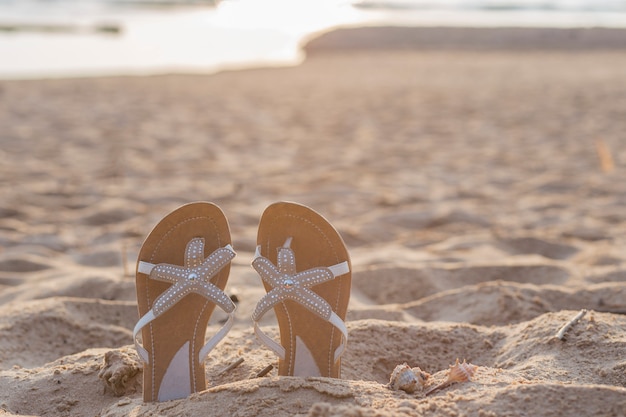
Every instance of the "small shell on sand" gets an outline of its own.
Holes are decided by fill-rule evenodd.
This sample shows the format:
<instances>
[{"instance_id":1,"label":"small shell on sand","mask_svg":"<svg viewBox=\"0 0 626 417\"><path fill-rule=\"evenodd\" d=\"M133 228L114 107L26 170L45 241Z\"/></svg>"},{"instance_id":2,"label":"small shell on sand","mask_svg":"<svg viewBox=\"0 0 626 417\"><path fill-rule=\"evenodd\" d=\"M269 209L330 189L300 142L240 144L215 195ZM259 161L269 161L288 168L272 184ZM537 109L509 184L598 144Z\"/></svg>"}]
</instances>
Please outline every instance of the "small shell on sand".
<instances>
[{"instance_id":1,"label":"small shell on sand","mask_svg":"<svg viewBox=\"0 0 626 417\"><path fill-rule=\"evenodd\" d=\"M453 383L470 381L479 367L466 362L465 359L461 364L457 358L455 364L450 366L450 367L446 381L432 388L425 393L425 395L429 395L433 393L449 386L453 384Z\"/></svg>"},{"instance_id":2,"label":"small shell on sand","mask_svg":"<svg viewBox=\"0 0 626 417\"><path fill-rule=\"evenodd\" d=\"M418 390L422 390L427 380L431 375L423 371L418 367L412 368L405 363L395 367L391 375L388 387L394 390L402 390L408 393L412 393Z\"/></svg>"},{"instance_id":3,"label":"small shell on sand","mask_svg":"<svg viewBox=\"0 0 626 417\"><path fill-rule=\"evenodd\" d=\"M461 364L457 358L455 364L450 366L449 374L446 383L460 382L471 381L472 378L478 367L467 362L464 360Z\"/></svg>"},{"instance_id":4,"label":"small shell on sand","mask_svg":"<svg viewBox=\"0 0 626 417\"><path fill-rule=\"evenodd\" d=\"M121 396L131 394L135 392L141 392L141 374L143 367L138 358L134 349L125 348L116 349L106 352L104 356L104 362L98 376L104 383L106 388L111 389L115 396Z\"/></svg>"}]
</instances>

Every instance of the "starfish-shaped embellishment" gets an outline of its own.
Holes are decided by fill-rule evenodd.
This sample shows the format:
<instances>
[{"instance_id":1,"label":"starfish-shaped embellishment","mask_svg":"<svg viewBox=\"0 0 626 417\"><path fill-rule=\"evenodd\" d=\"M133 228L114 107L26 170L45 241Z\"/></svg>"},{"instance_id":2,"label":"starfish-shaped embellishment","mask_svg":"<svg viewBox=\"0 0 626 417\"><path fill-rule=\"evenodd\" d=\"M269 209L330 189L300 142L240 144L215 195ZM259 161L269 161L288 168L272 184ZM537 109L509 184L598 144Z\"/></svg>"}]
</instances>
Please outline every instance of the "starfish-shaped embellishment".
<instances>
[{"instance_id":1,"label":"starfish-shaped embellishment","mask_svg":"<svg viewBox=\"0 0 626 417\"><path fill-rule=\"evenodd\" d=\"M153 307L154 315L158 316L169 309L187 295L193 293L201 295L212 301L228 313L234 311L235 307L231 299L219 288L209 280L234 258L235 253L226 247L220 248L204 259L204 238L194 238L186 245L184 266L180 266L168 264L157 264L150 273L150 278L165 282L169 282L173 284L155 300Z\"/></svg>"},{"instance_id":2,"label":"starfish-shaped embellishment","mask_svg":"<svg viewBox=\"0 0 626 417\"><path fill-rule=\"evenodd\" d=\"M332 313L332 307L322 298L309 288L313 286L334 279L334 273L327 267L318 267L296 273L296 262L294 252L288 247L289 239L285 246L278 249L277 262L277 267L268 259L258 255L252 265L261 277L263 281L273 287L258 303L252 317L256 323L264 314L278 303L287 300L292 300L297 302L324 319L329 320Z\"/></svg>"}]
</instances>

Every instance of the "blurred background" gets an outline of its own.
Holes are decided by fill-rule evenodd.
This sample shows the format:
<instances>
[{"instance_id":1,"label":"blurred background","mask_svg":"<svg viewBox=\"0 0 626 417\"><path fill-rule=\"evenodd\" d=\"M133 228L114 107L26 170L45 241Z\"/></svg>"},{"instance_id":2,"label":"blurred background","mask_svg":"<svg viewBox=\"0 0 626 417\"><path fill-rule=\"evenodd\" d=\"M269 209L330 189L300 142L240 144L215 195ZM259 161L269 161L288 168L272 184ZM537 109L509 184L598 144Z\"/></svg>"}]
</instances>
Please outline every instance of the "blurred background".
<instances>
[{"instance_id":1,"label":"blurred background","mask_svg":"<svg viewBox=\"0 0 626 417\"><path fill-rule=\"evenodd\" d=\"M312 35L338 27L375 25L440 26L626 27L626 1L618 0L278 0L0 0L0 79L113 75L140 75L170 73L212 73L223 69L296 64L303 60L299 46Z\"/></svg>"}]
</instances>

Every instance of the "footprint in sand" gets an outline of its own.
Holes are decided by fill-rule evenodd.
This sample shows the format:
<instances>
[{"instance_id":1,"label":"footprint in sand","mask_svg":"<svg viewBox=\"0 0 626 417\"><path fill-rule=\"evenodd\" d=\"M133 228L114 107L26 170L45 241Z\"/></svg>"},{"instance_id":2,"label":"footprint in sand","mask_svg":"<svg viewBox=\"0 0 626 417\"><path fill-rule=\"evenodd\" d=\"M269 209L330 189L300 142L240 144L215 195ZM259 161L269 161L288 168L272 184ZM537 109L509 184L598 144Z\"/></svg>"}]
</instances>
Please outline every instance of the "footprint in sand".
<instances>
[{"instance_id":1,"label":"footprint in sand","mask_svg":"<svg viewBox=\"0 0 626 417\"><path fill-rule=\"evenodd\" d=\"M437 275L438 282L445 283L444 288L449 289L491 281L504 281L520 283L541 284L561 284L567 281L570 276L570 272L566 269L558 266L546 264L523 263L515 265L490 265L480 266L458 267L434 270Z\"/></svg>"},{"instance_id":2,"label":"footprint in sand","mask_svg":"<svg viewBox=\"0 0 626 417\"><path fill-rule=\"evenodd\" d=\"M20 212L12 208L6 207L0 207L0 219L10 218L18 216Z\"/></svg>"},{"instance_id":3,"label":"footprint in sand","mask_svg":"<svg viewBox=\"0 0 626 417\"><path fill-rule=\"evenodd\" d=\"M577 248L573 246L557 243L550 242L546 240L532 237L519 237L521 238L501 239L500 242L500 248L505 251L513 255L518 255L535 254L543 256L550 259L561 260L569 258L578 252Z\"/></svg>"},{"instance_id":4,"label":"footprint in sand","mask_svg":"<svg viewBox=\"0 0 626 417\"><path fill-rule=\"evenodd\" d=\"M97 211L94 213L88 215L82 219L82 223L86 225L93 226L99 226L123 222L137 215L137 213L133 210L126 209L120 208L112 208L112 209Z\"/></svg>"},{"instance_id":5,"label":"footprint in sand","mask_svg":"<svg viewBox=\"0 0 626 417\"><path fill-rule=\"evenodd\" d=\"M359 290L374 303L379 304L405 303L422 298L437 292L438 290L437 286L433 284L431 276L428 270L415 269L398 267L373 267L363 271L358 271L353 274L353 286Z\"/></svg>"},{"instance_id":6,"label":"footprint in sand","mask_svg":"<svg viewBox=\"0 0 626 417\"><path fill-rule=\"evenodd\" d=\"M626 282L626 270L617 270L609 273L587 277L586 280L587 281L594 283L617 282ZM626 303L624 308L626 311Z\"/></svg>"},{"instance_id":7,"label":"footprint in sand","mask_svg":"<svg viewBox=\"0 0 626 417\"><path fill-rule=\"evenodd\" d=\"M21 273L26 272L35 272L44 270L50 268L50 266L38 260L33 257L27 256L21 256L17 257L8 257L4 259L0 259L0 272L17 272Z\"/></svg>"},{"instance_id":8,"label":"footprint in sand","mask_svg":"<svg viewBox=\"0 0 626 417\"><path fill-rule=\"evenodd\" d=\"M430 321L462 322L485 326L502 325L516 323L536 317L551 310L552 306L549 302L541 297L542 293L536 288L514 283L490 282L473 286L469 286L436 294L431 297L404 305L404 311L412 316L421 320Z\"/></svg>"},{"instance_id":9,"label":"footprint in sand","mask_svg":"<svg viewBox=\"0 0 626 417\"><path fill-rule=\"evenodd\" d=\"M145 205L128 200L118 199L113 200L105 200L97 204L92 205L81 211L79 222L85 225L92 226L102 226L120 223L124 222L145 212Z\"/></svg>"},{"instance_id":10,"label":"footprint in sand","mask_svg":"<svg viewBox=\"0 0 626 417\"><path fill-rule=\"evenodd\" d=\"M122 255L120 251L101 251L92 253L82 254L74 256L75 260L78 264L86 266L99 267L107 267L122 266Z\"/></svg>"},{"instance_id":11,"label":"footprint in sand","mask_svg":"<svg viewBox=\"0 0 626 417\"><path fill-rule=\"evenodd\" d=\"M383 304L408 303L440 292L491 281L504 281L520 283L540 284L561 284L569 280L570 274L568 270L554 265L536 264L521 264L517 265L503 265L467 266L443 268L421 268L383 267L375 268L353 273L353 286L359 290L374 303Z\"/></svg>"},{"instance_id":12,"label":"footprint in sand","mask_svg":"<svg viewBox=\"0 0 626 417\"><path fill-rule=\"evenodd\" d=\"M99 299L111 301L136 301L134 280L121 278L117 271L111 271L107 274L103 273L87 277L83 271L77 273L61 272L52 270L49 274L43 275L41 280L34 287L30 281L23 279L5 283L14 287L4 290L0 295L0 306L9 302L42 299L54 297L71 297L87 299ZM0 278L0 284L4 279Z\"/></svg>"},{"instance_id":13,"label":"footprint in sand","mask_svg":"<svg viewBox=\"0 0 626 417\"><path fill-rule=\"evenodd\" d=\"M489 227L491 223L487 218L462 210L419 210L415 210L405 211L392 214L386 214L364 224L359 231L359 234L370 237L374 240L379 241L387 241L395 239L399 236L403 236L412 231L452 227L462 227L465 229L483 229Z\"/></svg>"},{"instance_id":14,"label":"footprint in sand","mask_svg":"<svg viewBox=\"0 0 626 417\"><path fill-rule=\"evenodd\" d=\"M428 321L441 321L464 322L481 325L506 325L532 319L544 313L565 310L577 310L583 307L599 311L623 314L626 290L620 282L583 286L576 291L564 290L560 287L498 282L489 282L443 292L401 306L403 311L418 319Z\"/></svg>"}]
</instances>

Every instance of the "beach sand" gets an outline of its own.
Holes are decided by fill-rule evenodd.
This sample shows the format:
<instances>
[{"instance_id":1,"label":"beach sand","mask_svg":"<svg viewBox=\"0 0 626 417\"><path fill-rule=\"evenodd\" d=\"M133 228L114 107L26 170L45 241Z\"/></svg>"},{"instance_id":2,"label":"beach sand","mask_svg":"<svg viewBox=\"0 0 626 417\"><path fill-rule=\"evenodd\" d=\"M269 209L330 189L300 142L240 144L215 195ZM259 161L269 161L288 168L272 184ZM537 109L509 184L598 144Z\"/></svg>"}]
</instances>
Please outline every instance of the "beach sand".
<instances>
[{"instance_id":1,"label":"beach sand","mask_svg":"<svg viewBox=\"0 0 626 417\"><path fill-rule=\"evenodd\" d=\"M367 28L334 32L309 43L306 62L296 67L235 71L203 76L130 77L0 82L0 415L91 416L165 415L242 416L626 416L626 51L610 40L572 47L571 35L550 43L541 29L524 30L524 48L517 47L513 30L492 30L490 37L469 30L451 37L447 29L412 29L416 38L435 40L435 46L406 41L409 30ZM138 318L134 285L135 262L142 240L161 218L183 203L200 200L216 202L228 216L236 252L227 292L239 300L236 326L205 362L210 389L183 400L145 404L141 396L141 366L132 345L132 329ZM275 370L260 379L253 376L277 359L255 339L249 315L265 291L251 266L259 217L266 206L277 200L297 201L314 207L337 227L350 249L354 271L352 296L347 321L350 337L343 361L343 380L278 377ZM405 363L429 373L428 388L442 381L457 358L478 366L474 378L429 395L392 390L386 386L394 366ZM555 334L583 308L589 311L559 340ZM278 332L270 313L263 321L270 335ZM209 332L217 331L224 316L215 312ZM245 362L227 373L220 372L241 356Z\"/></svg>"}]
</instances>

